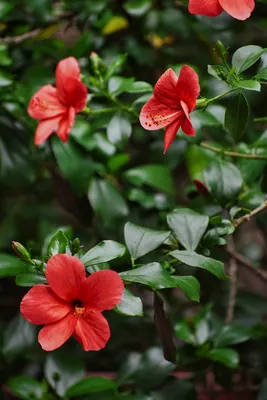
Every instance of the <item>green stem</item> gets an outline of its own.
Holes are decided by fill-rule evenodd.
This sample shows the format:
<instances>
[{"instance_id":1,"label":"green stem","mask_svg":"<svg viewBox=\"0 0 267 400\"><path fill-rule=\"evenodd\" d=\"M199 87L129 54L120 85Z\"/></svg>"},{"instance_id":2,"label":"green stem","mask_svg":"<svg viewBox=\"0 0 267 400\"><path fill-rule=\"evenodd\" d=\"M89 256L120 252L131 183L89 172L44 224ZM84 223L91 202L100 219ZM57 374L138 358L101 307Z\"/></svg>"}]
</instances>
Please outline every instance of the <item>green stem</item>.
<instances>
[{"instance_id":1,"label":"green stem","mask_svg":"<svg viewBox=\"0 0 267 400\"><path fill-rule=\"evenodd\" d=\"M261 117L257 118L254 118L253 121L256 122L267 122L267 117Z\"/></svg>"},{"instance_id":2,"label":"green stem","mask_svg":"<svg viewBox=\"0 0 267 400\"><path fill-rule=\"evenodd\" d=\"M208 104L221 98L227 95L232 92L239 90L241 89L239 88L233 88L231 89L226 92L207 100L207 104Z\"/></svg>"},{"instance_id":3,"label":"green stem","mask_svg":"<svg viewBox=\"0 0 267 400\"><path fill-rule=\"evenodd\" d=\"M218 153L228 156L232 156L232 157L249 159L260 160L267 160L267 156L263 155L251 154L245 154L232 151L229 151L221 149L203 142L201 142L200 145L201 147L212 151Z\"/></svg>"},{"instance_id":4,"label":"green stem","mask_svg":"<svg viewBox=\"0 0 267 400\"><path fill-rule=\"evenodd\" d=\"M90 115L98 115L118 110L115 108L109 108L95 109L91 109L88 107L87 107L83 109L82 114L87 116Z\"/></svg>"}]
</instances>

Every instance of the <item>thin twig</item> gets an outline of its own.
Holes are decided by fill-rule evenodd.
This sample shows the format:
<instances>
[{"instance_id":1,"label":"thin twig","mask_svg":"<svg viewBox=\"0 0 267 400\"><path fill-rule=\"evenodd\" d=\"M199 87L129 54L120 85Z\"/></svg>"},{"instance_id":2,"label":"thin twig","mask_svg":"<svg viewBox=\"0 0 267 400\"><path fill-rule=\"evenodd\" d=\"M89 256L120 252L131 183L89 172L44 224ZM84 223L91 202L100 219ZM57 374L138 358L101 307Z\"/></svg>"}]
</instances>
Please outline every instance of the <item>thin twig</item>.
<instances>
[{"instance_id":1,"label":"thin twig","mask_svg":"<svg viewBox=\"0 0 267 400\"><path fill-rule=\"evenodd\" d=\"M265 201L265 202L255 209L253 210L249 213L239 218L234 221L234 224L236 228L240 226L242 223L247 222L254 216L263 211L266 209L267 209L267 201Z\"/></svg>"},{"instance_id":2,"label":"thin twig","mask_svg":"<svg viewBox=\"0 0 267 400\"><path fill-rule=\"evenodd\" d=\"M229 293L227 310L225 322L229 324L233 321L236 302L237 293L238 279L238 266L235 258L231 256L229 261L230 267L229 273L231 278L230 282L230 286ZM228 240L227 248L228 248L232 251L234 251L234 243L233 238L231 235Z\"/></svg>"},{"instance_id":3,"label":"thin twig","mask_svg":"<svg viewBox=\"0 0 267 400\"><path fill-rule=\"evenodd\" d=\"M18 36L7 36L3 38L0 38L0 43L9 44L18 44L25 40L33 38L37 36L41 33L42 29L40 28L38 28L31 31L30 31Z\"/></svg>"},{"instance_id":4,"label":"thin twig","mask_svg":"<svg viewBox=\"0 0 267 400\"><path fill-rule=\"evenodd\" d=\"M251 261L241 254L232 249L227 246L226 248L226 252L239 263L243 265L246 269L253 273L262 279L262 280L267 281L267 271L264 270L260 268L254 268L253 263L252 265Z\"/></svg>"},{"instance_id":5,"label":"thin twig","mask_svg":"<svg viewBox=\"0 0 267 400\"><path fill-rule=\"evenodd\" d=\"M202 147L211 151L222 154L228 156L232 156L232 157L249 159L260 160L267 160L267 155L247 154L224 150L220 148L207 144L209 143L201 142L200 145L200 147Z\"/></svg>"}]
</instances>

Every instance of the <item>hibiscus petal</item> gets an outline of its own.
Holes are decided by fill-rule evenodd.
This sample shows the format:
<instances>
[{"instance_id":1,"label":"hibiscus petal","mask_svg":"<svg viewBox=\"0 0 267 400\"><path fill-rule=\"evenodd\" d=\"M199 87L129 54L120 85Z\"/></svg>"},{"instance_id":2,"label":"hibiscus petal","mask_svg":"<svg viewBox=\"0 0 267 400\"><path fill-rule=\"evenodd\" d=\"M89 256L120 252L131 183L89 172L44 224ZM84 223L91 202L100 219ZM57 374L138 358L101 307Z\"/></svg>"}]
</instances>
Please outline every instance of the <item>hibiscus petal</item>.
<instances>
[{"instance_id":1,"label":"hibiscus petal","mask_svg":"<svg viewBox=\"0 0 267 400\"><path fill-rule=\"evenodd\" d=\"M110 337L110 332L109 325L107 321L101 313L93 310L87 310L83 317L78 318L74 333L74 337L80 342L83 347L84 351L95 350L93 351L99 350L105 347L107 342Z\"/></svg>"},{"instance_id":2,"label":"hibiscus petal","mask_svg":"<svg viewBox=\"0 0 267 400\"><path fill-rule=\"evenodd\" d=\"M169 107L175 108L179 107L179 99L176 92L177 76L174 71L170 68L158 79L158 80L154 88L154 95L157 100L162 103Z\"/></svg>"},{"instance_id":3,"label":"hibiscus petal","mask_svg":"<svg viewBox=\"0 0 267 400\"><path fill-rule=\"evenodd\" d=\"M61 119L61 115L60 117L57 117L41 121L38 125L35 132L34 144L37 146L44 142L57 128L58 125Z\"/></svg>"},{"instance_id":4,"label":"hibiscus petal","mask_svg":"<svg viewBox=\"0 0 267 400\"><path fill-rule=\"evenodd\" d=\"M183 123L181 127L183 132L187 135L190 136L196 136L196 134L193 126L190 119L186 119Z\"/></svg>"},{"instance_id":5,"label":"hibiscus petal","mask_svg":"<svg viewBox=\"0 0 267 400\"><path fill-rule=\"evenodd\" d=\"M61 319L67 315L72 309L71 305L65 302L55 295L51 288L45 285L40 284L33 287L28 292L23 298L20 305L20 311L24 318L33 324L41 325L50 324L55 322Z\"/></svg>"},{"instance_id":6,"label":"hibiscus petal","mask_svg":"<svg viewBox=\"0 0 267 400\"><path fill-rule=\"evenodd\" d=\"M178 119L171 123L166 129L165 135L164 138L164 154L166 153L169 148L171 144L174 140L181 125L184 118L184 113L181 113Z\"/></svg>"},{"instance_id":7,"label":"hibiscus petal","mask_svg":"<svg viewBox=\"0 0 267 400\"><path fill-rule=\"evenodd\" d=\"M110 270L103 270L95 272L91 275L84 281L81 293L81 297L82 303L88 305L90 308L98 310L98 311L109 310L113 308L121 302L122 297L124 289L124 285L122 280L118 273L114 271Z\"/></svg>"},{"instance_id":8,"label":"hibiscus petal","mask_svg":"<svg viewBox=\"0 0 267 400\"><path fill-rule=\"evenodd\" d=\"M181 108L177 110L169 107L159 102L153 95L143 107L141 110L139 119L141 124L144 129L149 130L157 130L167 126L177 118L181 112Z\"/></svg>"},{"instance_id":9,"label":"hibiscus petal","mask_svg":"<svg viewBox=\"0 0 267 400\"><path fill-rule=\"evenodd\" d=\"M185 65L181 69L177 84L177 92L178 90L180 100L186 103L190 112L195 108L196 104L196 100L199 95L200 91L199 81L197 73L190 67Z\"/></svg>"},{"instance_id":10,"label":"hibiscus petal","mask_svg":"<svg viewBox=\"0 0 267 400\"><path fill-rule=\"evenodd\" d=\"M60 61L57 66L56 71L56 84L57 88L64 84L66 77L72 77L77 79L80 80L80 67L78 62L76 58L72 57L68 57Z\"/></svg>"},{"instance_id":11,"label":"hibiscus petal","mask_svg":"<svg viewBox=\"0 0 267 400\"><path fill-rule=\"evenodd\" d=\"M60 139L64 142L66 142L68 139L69 134L74 124L76 115L75 110L73 107L69 107L68 112L68 114L61 119L57 130L57 134Z\"/></svg>"},{"instance_id":12,"label":"hibiscus petal","mask_svg":"<svg viewBox=\"0 0 267 400\"><path fill-rule=\"evenodd\" d=\"M79 80L70 76L66 76L60 87L58 87L58 93L60 101L67 106L74 106L76 113L81 112L86 105L87 97L87 89L85 85Z\"/></svg>"},{"instance_id":13,"label":"hibiscus petal","mask_svg":"<svg viewBox=\"0 0 267 400\"><path fill-rule=\"evenodd\" d=\"M255 4L254 0L219 0L219 2L222 8L230 15L235 18L240 20L244 20L250 17L251 13L253 10L255 6Z\"/></svg>"},{"instance_id":14,"label":"hibiscus petal","mask_svg":"<svg viewBox=\"0 0 267 400\"><path fill-rule=\"evenodd\" d=\"M49 259L47 264L46 271L46 277L52 290L62 299L71 302L80 298L80 290L83 282L86 278L85 268L82 262L76 257L64 254L58 254Z\"/></svg>"},{"instance_id":15,"label":"hibiscus petal","mask_svg":"<svg viewBox=\"0 0 267 400\"><path fill-rule=\"evenodd\" d=\"M52 351L58 348L64 344L70 337L73 333L77 322L77 318L72 312L65 317L59 321L52 324L48 325L41 329L38 336L38 340L43 350L48 351Z\"/></svg>"},{"instance_id":16,"label":"hibiscus petal","mask_svg":"<svg viewBox=\"0 0 267 400\"><path fill-rule=\"evenodd\" d=\"M192 14L202 15L212 17L218 16L223 10L218 0L189 0L188 11ZM228 0L233 2L236 0Z\"/></svg>"},{"instance_id":17,"label":"hibiscus petal","mask_svg":"<svg viewBox=\"0 0 267 400\"><path fill-rule=\"evenodd\" d=\"M45 85L38 90L33 96L30 101L28 108L28 113L33 119L41 120L56 117L54 116L62 115L66 110L60 101L58 97L58 93L57 89L50 85Z\"/></svg>"}]
</instances>

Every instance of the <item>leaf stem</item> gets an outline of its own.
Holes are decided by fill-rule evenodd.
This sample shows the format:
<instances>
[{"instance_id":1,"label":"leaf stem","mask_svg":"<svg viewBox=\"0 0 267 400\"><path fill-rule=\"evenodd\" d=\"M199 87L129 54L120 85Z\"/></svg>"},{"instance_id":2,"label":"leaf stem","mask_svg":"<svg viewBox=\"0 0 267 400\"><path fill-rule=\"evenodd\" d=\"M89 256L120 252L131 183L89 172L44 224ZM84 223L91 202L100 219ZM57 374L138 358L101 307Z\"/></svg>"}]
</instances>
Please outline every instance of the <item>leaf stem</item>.
<instances>
[{"instance_id":1,"label":"leaf stem","mask_svg":"<svg viewBox=\"0 0 267 400\"><path fill-rule=\"evenodd\" d=\"M212 98L207 100L207 104L208 104L221 98L231 93L232 92L239 90L241 89L239 88L233 88L231 89L226 92L216 96Z\"/></svg>"},{"instance_id":2,"label":"leaf stem","mask_svg":"<svg viewBox=\"0 0 267 400\"><path fill-rule=\"evenodd\" d=\"M238 158L252 159L257 160L267 160L267 155L248 154L240 153L232 151L224 150L220 148L210 145L204 142L200 142L200 147L207 149L214 152L222 154L226 156L230 156Z\"/></svg>"},{"instance_id":3,"label":"leaf stem","mask_svg":"<svg viewBox=\"0 0 267 400\"><path fill-rule=\"evenodd\" d=\"M253 121L256 122L267 122L267 117L261 117L257 118L254 118Z\"/></svg>"},{"instance_id":4,"label":"leaf stem","mask_svg":"<svg viewBox=\"0 0 267 400\"><path fill-rule=\"evenodd\" d=\"M249 213L239 218L234 221L234 224L236 228L240 226L242 223L247 222L254 216L263 211L266 209L267 209L267 200L262 204L260 206L253 210Z\"/></svg>"}]
</instances>

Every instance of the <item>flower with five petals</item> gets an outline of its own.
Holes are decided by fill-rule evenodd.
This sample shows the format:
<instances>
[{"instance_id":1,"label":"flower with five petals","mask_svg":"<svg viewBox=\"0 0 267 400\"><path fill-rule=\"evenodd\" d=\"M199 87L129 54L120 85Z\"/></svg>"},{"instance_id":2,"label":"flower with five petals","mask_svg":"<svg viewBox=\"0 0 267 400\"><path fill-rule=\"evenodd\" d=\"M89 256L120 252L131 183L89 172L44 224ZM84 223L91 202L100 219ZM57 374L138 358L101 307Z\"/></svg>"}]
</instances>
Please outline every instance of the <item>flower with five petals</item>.
<instances>
[{"instance_id":1,"label":"flower with five petals","mask_svg":"<svg viewBox=\"0 0 267 400\"><path fill-rule=\"evenodd\" d=\"M120 303L123 295L124 287L122 280L116 272L111 270L102 270L94 273L87 278L83 263L76 257L64 254L58 254L48 260L46 271L46 277L49 285L39 284L31 288L21 301L20 310L24 318L33 324L40 325L46 325L39 331L38 340L43 349L47 351L55 350L65 343L72 335L80 342L85 351L94 350L99 350L105 347L110 337L110 331L108 323L101 312L104 310L110 310Z\"/></svg>"}]
</instances>

